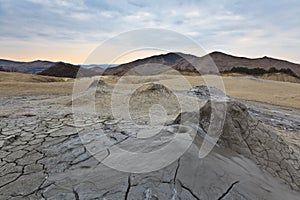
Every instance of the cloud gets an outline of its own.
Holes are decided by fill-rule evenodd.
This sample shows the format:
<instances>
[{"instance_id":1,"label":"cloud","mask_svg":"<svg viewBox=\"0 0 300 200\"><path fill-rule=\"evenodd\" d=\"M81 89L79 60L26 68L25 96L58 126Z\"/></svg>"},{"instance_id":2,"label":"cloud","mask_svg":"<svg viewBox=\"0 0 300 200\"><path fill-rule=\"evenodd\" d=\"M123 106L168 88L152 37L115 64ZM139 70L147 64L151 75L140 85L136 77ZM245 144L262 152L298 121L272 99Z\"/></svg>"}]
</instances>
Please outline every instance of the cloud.
<instances>
[{"instance_id":1,"label":"cloud","mask_svg":"<svg viewBox=\"0 0 300 200\"><path fill-rule=\"evenodd\" d=\"M300 30L300 20L298 16L300 11L300 2L296 0L284 1L285 0L274 1L268 0L251 2L244 0L203 0L199 1L193 0L186 1L182 0L172 1L152 1L148 0L137 2L132 0L126 1L90 0L22 0L16 1L0 0L0 42L9 41L29 41L36 42L40 41L57 43L64 42L83 44L97 44L119 33L140 28L163 28L172 30L186 35L197 42L209 51L214 50L221 50L247 56L261 56L265 54L280 57L281 52L290 52L288 58L300 62L300 58L296 55L295 50L299 52Z\"/></svg>"}]
</instances>

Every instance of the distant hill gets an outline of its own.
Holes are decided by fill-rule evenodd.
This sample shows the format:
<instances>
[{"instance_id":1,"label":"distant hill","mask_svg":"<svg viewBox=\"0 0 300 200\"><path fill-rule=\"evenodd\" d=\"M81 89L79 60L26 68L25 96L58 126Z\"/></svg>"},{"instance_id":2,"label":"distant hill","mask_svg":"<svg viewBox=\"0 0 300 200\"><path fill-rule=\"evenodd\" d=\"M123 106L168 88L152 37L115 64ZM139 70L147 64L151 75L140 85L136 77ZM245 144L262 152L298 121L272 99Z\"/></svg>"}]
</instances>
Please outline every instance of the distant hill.
<instances>
[{"instance_id":1,"label":"distant hill","mask_svg":"<svg viewBox=\"0 0 300 200\"><path fill-rule=\"evenodd\" d=\"M91 68L97 68L95 67L106 69L106 68L115 67L119 65L120 64L81 64L80 66L84 68L90 69Z\"/></svg>"},{"instance_id":2,"label":"distant hill","mask_svg":"<svg viewBox=\"0 0 300 200\"><path fill-rule=\"evenodd\" d=\"M0 59L0 67L8 71L18 72L35 74L40 72L52 66L55 63L48 61L43 61L39 60L30 62L24 62L12 61L8 60Z\"/></svg>"},{"instance_id":3,"label":"distant hill","mask_svg":"<svg viewBox=\"0 0 300 200\"><path fill-rule=\"evenodd\" d=\"M166 54L152 56L116 66L112 65L109 66L104 64L82 65L77 65L61 62L40 61L40 60L29 62L19 62L0 59L0 71L10 71L44 75L62 77L71 77L71 78L87 76L104 75L116 75L121 76L125 74L138 75L153 75L162 73L167 71L171 68L176 70L184 74L192 74L199 73L197 69L201 69L201 74L214 73L213 67L216 65L220 73L237 73L257 75L276 73L282 73L296 78L300 78L300 64L298 64L278 59L266 57L250 59L250 58L233 56L220 52L213 52L204 56L200 57L188 54L171 52Z\"/></svg>"},{"instance_id":4,"label":"distant hill","mask_svg":"<svg viewBox=\"0 0 300 200\"><path fill-rule=\"evenodd\" d=\"M74 65L62 62L58 62L56 63L47 69L37 74L46 76L65 77L71 78L82 77L89 77L99 75L102 73L103 69L99 68L99 67L87 69L81 67L77 65Z\"/></svg>"},{"instance_id":5,"label":"distant hill","mask_svg":"<svg viewBox=\"0 0 300 200\"><path fill-rule=\"evenodd\" d=\"M7 60L5 59L0 59L0 71L11 72L18 72L32 74L41 74L49 76L68 77L72 77L76 76L75 73L79 70L79 66L82 70L83 74L85 74L89 76L94 75L101 75L104 71L105 68L115 67L119 65L120 64L90 64L74 65L69 63L59 62L45 61L39 60L27 62ZM63 69L58 69L60 65ZM65 68L68 67L70 68Z\"/></svg>"},{"instance_id":6,"label":"distant hill","mask_svg":"<svg viewBox=\"0 0 300 200\"><path fill-rule=\"evenodd\" d=\"M272 68L279 70L286 71L290 71L298 77L300 77L300 65L286 61L267 57L252 59L243 57L239 57L226 54L219 52L213 52L202 57L197 57L192 55L180 53L170 53L159 55L153 56L123 64L116 67L109 68L104 71L104 75L123 75L127 73L134 74L146 75L157 74L169 69L170 67L181 72L191 72L198 73L197 69L201 69L201 73L212 73L213 62L221 73L230 71L234 68L238 68L253 69L260 68L266 71Z\"/></svg>"},{"instance_id":7,"label":"distant hill","mask_svg":"<svg viewBox=\"0 0 300 200\"><path fill-rule=\"evenodd\" d=\"M77 75L81 77L84 76L91 76L100 75L103 73L104 69L96 65L85 68L85 66L81 67L81 66L62 62L40 61L40 60L29 62L23 62L0 59L0 71L13 72L18 72L32 74L37 74L49 76L75 78L79 69L81 69L79 74Z\"/></svg>"},{"instance_id":8,"label":"distant hill","mask_svg":"<svg viewBox=\"0 0 300 200\"><path fill-rule=\"evenodd\" d=\"M219 52L214 52L209 54L209 55L213 60L220 71L223 72L227 70L230 70L235 67L236 68L240 67L245 68L252 69L257 68L261 68L265 70L269 70L272 68L274 68L278 70L283 69L288 69L292 71L299 77L300 77L300 64L297 64L283 60L268 57L256 58L252 59L244 57L239 57L226 54Z\"/></svg>"},{"instance_id":9,"label":"distant hill","mask_svg":"<svg viewBox=\"0 0 300 200\"><path fill-rule=\"evenodd\" d=\"M130 71L131 74L148 75L158 74L169 69L169 67L173 67L173 68L178 70L179 71L193 71L193 66L190 65L186 60L186 59L190 60L194 60L198 58L198 57L192 55L180 53L169 53L167 54L157 55L149 57L143 59L139 59L125 64L122 64L118 66L105 69L104 74L105 75L123 75Z\"/></svg>"}]
</instances>

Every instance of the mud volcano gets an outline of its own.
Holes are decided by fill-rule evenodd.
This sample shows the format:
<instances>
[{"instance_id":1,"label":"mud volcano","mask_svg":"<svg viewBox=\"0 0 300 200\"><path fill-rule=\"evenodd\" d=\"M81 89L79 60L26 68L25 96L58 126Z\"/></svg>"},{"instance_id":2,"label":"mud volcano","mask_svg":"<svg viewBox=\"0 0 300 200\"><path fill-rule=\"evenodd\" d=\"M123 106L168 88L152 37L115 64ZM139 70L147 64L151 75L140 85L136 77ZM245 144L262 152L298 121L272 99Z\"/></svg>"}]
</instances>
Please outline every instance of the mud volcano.
<instances>
[{"instance_id":1,"label":"mud volcano","mask_svg":"<svg viewBox=\"0 0 300 200\"><path fill-rule=\"evenodd\" d=\"M228 98L223 91L215 87L210 86L200 85L201 86L196 86L192 87L188 93L192 95L194 95L201 99L228 99Z\"/></svg>"},{"instance_id":2,"label":"mud volcano","mask_svg":"<svg viewBox=\"0 0 300 200\"><path fill-rule=\"evenodd\" d=\"M111 88L102 80L94 80L90 85L88 89L95 89L96 87L96 92L99 93L104 93L108 92Z\"/></svg>"},{"instance_id":3,"label":"mud volcano","mask_svg":"<svg viewBox=\"0 0 300 200\"><path fill-rule=\"evenodd\" d=\"M151 96L155 96L153 97L159 96L163 96L167 97L172 95L172 93L168 88L163 85L155 83L147 83L138 88L134 94L133 95L135 96L142 95L150 97Z\"/></svg>"},{"instance_id":4,"label":"mud volcano","mask_svg":"<svg viewBox=\"0 0 300 200\"><path fill-rule=\"evenodd\" d=\"M277 134L275 130L254 118L248 111L247 107L241 103L233 100L231 100L226 103L226 116L222 133L218 141L218 143L221 147L228 148L252 160L261 168L267 171L275 177L278 177L295 190L300 190L300 184L299 162L292 148ZM219 110L212 111L219 108L224 107L224 102L214 102L214 107L212 107L211 101L208 101L205 106L200 109L200 120L198 124L195 120L190 120L195 118L195 112L191 113L183 113L179 115L175 121L175 123L180 123L178 122L200 127L206 132L208 131L208 127L212 125L210 117L214 113L218 114ZM218 116L214 116L216 119Z\"/></svg>"},{"instance_id":5,"label":"mud volcano","mask_svg":"<svg viewBox=\"0 0 300 200\"><path fill-rule=\"evenodd\" d=\"M156 119L159 124L158 119L159 118L164 121L165 116L174 117L179 113L179 106L176 95L169 89L163 85L155 83L148 83L143 85L134 91L129 100L130 112L132 119L139 123L151 123L151 112Z\"/></svg>"},{"instance_id":6,"label":"mud volcano","mask_svg":"<svg viewBox=\"0 0 300 200\"><path fill-rule=\"evenodd\" d=\"M86 89L78 93L75 97L75 94L72 101L67 102L66 106L72 106L77 108L81 108L83 110L89 110L89 108L87 108L87 106L95 103L95 100L102 102L103 100L102 104L106 105L110 105L110 100L112 91L112 87L111 87L102 80L95 80L90 83ZM104 106L99 106L102 107Z\"/></svg>"}]
</instances>

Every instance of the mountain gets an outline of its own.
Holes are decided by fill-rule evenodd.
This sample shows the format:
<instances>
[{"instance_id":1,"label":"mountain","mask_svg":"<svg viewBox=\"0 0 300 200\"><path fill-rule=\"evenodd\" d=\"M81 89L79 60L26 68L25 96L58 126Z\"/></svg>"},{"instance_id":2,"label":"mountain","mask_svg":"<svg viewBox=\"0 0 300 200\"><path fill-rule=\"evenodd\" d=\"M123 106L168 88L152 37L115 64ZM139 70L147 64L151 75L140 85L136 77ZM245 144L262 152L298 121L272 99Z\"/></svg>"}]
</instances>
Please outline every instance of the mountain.
<instances>
[{"instance_id":1,"label":"mountain","mask_svg":"<svg viewBox=\"0 0 300 200\"><path fill-rule=\"evenodd\" d=\"M149 75L158 74L168 70L171 68L176 70L180 72L190 72L197 73L197 69L201 69L201 73L213 73L213 65L216 65L220 72L231 72L229 70L242 68L249 69L252 73L256 73L256 69L264 69L257 71L262 71L262 73L268 73L270 69L275 72L288 72L295 76L300 77L300 65L286 61L267 57L258 58L252 59L243 57L239 57L230 55L220 52L213 52L201 57L197 57L192 55L180 53L170 53L159 55L157 55L134 61L124 64L122 64L116 67L109 68L104 71L104 75L123 75L127 73L130 74Z\"/></svg>"},{"instance_id":2,"label":"mountain","mask_svg":"<svg viewBox=\"0 0 300 200\"><path fill-rule=\"evenodd\" d=\"M237 57L220 52L213 52L204 56L200 57L188 54L171 52L166 54L156 55L116 66L110 67L107 68L108 65L103 64L83 65L75 65L62 62L57 62L43 61L39 60L30 62L19 62L0 59L0 70L11 71L61 77L77 77L101 75L114 75L121 76L125 74L138 75L153 75L165 72L171 69L175 69L181 73L199 73L197 69L200 69L201 74L215 73L214 66L216 66L221 73L238 73L255 75L272 74L278 73L285 74L293 78L300 78L300 64L297 64L283 60L268 57L256 58ZM80 74L76 75L79 70Z\"/></svg>"},{"instance_id":3,"label":"mountain","mask_svg":"<svg viewBox=\"0 0 300 200\"><path fill-rule=\"evenodd\" d=\"M257 68L261 68L265 70L269 70L272 68L274 68L278 70L283 69L289 69L295 73L299 78L300 76L300 64L297 64L283 60L268 57L256 58L252 59L244 57L240 57L234 56L219 52L214 52L209 54L209 55L213 60L220 71L223 72L227 70L231 70L233 68L239 68L237 67L252 69Z\"/></svg>"},{"instance_id":4,"label":"mountain","mask_svg":"<svg viewBox=\"0 0 300 200\"><path fill-rule=\"evenodd\" d=\"M180 53L171 53L159 55L156 55L142 59L140 59L124 64L122 64L118 66L109 68L104 71L104 75L123 75L129 72L131 74L149 75L158 74L169 69L169 67L176 66L183 66L184 70L186 70L189 68L188 63L186 60L193 60L197 59L197 57L193 55ZM178 68L180 67L175 67Z\"/></svg>"},{"instance_id":5,"label":"mountain","mask_svg":"<svg viewBox=\"0 0 300 200\"><path fill-rule=\"evenodd\" d=\"M47 69L43 71L38 73L40 75L50 76L61 77L75 78L78 77L89 77L99 75L102 73L103 69L98 67L89 69L84 68L80 67L80 66L62 62L57 62Z\"/></svg>"},{"instance_id":6,"label":"mountain","mask_svg":"<svg viewBox=\"0 0 300 200\"><path fill-rule=\"evenodd\" d=\"M64 77L74 78L75 77L92 76L100 75L103 73L104 69L97 65L90 65L86 66L84 65L80 66L62 62L56 62L36 60L36 61L29 62L9 61L11 60L0 59L0 71L17 72L27 73L32 74L37 74L49 76ZM77 75L78 70L79 72L78 76Z\"/></svg>"},{"instance_id":7,"label":"mountain","mask_svg":"<svg viewBox=\"0 0 300 200\"><path fill-rule=\"evenodd\" d=\"M97 67L102 68L106 69L105 68L115 67L119 65L120 64L81 64L80 66L84 68L88 68L86 69L92 68L96 68Z\"/></svg>"}]
</instances>

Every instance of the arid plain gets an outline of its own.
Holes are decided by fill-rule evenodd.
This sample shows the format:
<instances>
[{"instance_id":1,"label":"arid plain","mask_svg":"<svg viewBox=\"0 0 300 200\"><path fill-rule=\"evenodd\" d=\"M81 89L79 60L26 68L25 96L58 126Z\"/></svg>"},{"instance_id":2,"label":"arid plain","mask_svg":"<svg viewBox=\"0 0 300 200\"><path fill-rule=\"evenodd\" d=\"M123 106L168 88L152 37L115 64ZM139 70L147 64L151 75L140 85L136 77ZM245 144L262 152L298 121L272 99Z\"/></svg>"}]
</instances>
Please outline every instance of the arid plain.
<instances>
[{"instance_id":1,"label":"arid plain","mask_svg":"<svg viewBox=\"0 0 300 200\"><path fill-rule=\"evenodd\" d=\"M224 199L298 199L300 178L299 170L300 148L300 92L298 83L274 81L251 76L218 76L212 75L198 76L178 75L170 73L152 76L102 76L74 79L25 74L10 72L0 72L0 117L1 121L0 150L1 167L0 199ZM192 87L203 85L219 88L225 92L226 100L211 98L218 104L217 108L221 108L227 101L226 116L220 118L224 123L221 136L215 138L206 127L212 114L210 102L203 91L199 90L200 94L190 92ZM142 152L144 156L133 157L117 149L122 149L126 152ZM199 158L202 146L211 150L204 158ZM180 109L177 99L182 99L185 110ZM125 108L128 103L131 119L127 118ZM164 148L173 141L175 145L172 149ZM200 113L199 120L195 113ZM178 135L183 140L176 140ZM153 157L147 158L148 153Z\"/></svg>"}]
</instances>

